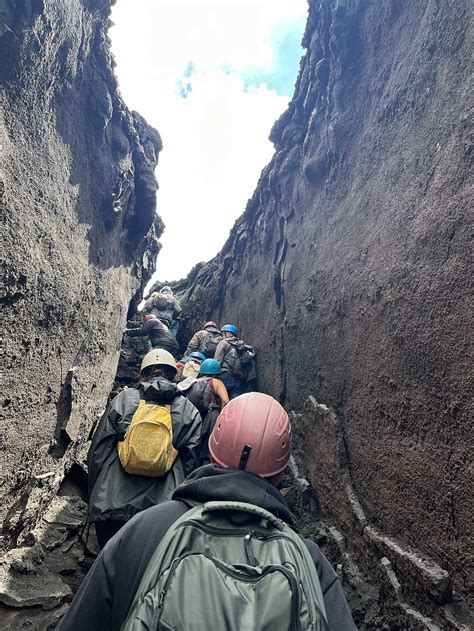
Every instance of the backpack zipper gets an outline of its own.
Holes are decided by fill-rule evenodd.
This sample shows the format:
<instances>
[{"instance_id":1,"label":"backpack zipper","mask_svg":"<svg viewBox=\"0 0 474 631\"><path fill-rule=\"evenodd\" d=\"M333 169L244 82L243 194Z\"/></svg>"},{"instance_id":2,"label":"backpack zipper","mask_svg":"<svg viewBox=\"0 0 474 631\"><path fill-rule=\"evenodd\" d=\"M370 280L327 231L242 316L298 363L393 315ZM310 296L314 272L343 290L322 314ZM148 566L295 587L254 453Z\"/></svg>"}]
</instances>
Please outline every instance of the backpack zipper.
<instances>
[{"instance_id":1,"label":"backpack zipper","mask_svg":"<svg viewBox=\"0 0 474 631\"><path fill-rule=\"evenodd\" d=\"M179 528L186 526L192 526L206 533L221 536L240 536L245 537L245 535L250 534L256 539L268 541L276 539L283 539L290 543L298 549L298 546L295 541L283 534L267 534L259 531L244 529L230 529L220 528L206 524L204 525L195 521L189 520L181 523L178 527Z\"/></svg>"},{"instance_id":2,"label":"backpack zipper","mask_svg":"<svg viewBox=\"0 0 474 631\"><path fill-rule=\"evenodd\" d=\"M299 617L299 608L300 604L298 583L294 575L283 566L272 565L268 567L256 577L247 577L239 572L228 567L207 553L203 552L188 552L174 559L170 567L169 573L159 597L158 604L159 613L157 621L157 627L159 623L163 608L163 604L165 596L178 564L187 557L198 555L204 556L223 572L232 577L247 583L256 583L266 575L276 572L281 572L286 578L290 586L291 596L291 609L290 620L291 622L290 631L301 631L301 627Z\"/></svg>"},{"instance_id":3,"label":"backpack zipper","mask_svg":"<svg viewBox=\"0 0 474 631\"><path fill-rule=\"evenodd\" d=\"M251 548L250 541L254 533L253 532L249 532L245 535L244 540L244 546L247 558L248 561L251 566L255 567L258 565L258 561L253 553Z\"/></svg>"}]
</instances>

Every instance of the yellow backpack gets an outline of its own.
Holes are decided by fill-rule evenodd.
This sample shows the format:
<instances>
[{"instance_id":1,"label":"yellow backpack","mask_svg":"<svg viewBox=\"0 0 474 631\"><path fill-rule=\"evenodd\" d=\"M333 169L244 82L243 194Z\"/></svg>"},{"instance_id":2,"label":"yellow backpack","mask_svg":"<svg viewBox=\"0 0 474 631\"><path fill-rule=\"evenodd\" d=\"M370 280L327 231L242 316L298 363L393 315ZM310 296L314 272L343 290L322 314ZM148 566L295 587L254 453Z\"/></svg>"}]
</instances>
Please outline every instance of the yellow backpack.
<instances>
[{"instance_id":1,"label":"yellow backpack","mask_svg":"<svg viewBox=\"0 0 474 631\"><path fill-rule=\"evenodd\" d=\"M173 439L171 411L171 406L155 404L140 400L139 405L133 416L123 441L118 443L118 453L121 464L127 473L152 477L160 477L166 474L171 468L178 454L172 443Z\"/></svg>"}]
</instances>

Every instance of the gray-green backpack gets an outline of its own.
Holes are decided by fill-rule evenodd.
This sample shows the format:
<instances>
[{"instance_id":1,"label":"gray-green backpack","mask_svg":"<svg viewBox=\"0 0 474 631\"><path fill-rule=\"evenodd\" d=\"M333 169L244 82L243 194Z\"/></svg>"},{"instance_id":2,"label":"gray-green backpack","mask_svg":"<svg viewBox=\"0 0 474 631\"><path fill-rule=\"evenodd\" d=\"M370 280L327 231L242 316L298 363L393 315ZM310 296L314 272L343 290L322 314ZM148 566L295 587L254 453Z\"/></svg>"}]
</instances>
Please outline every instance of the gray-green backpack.
<instances>
[{"instance_id":1,"label":"gray-green backpack","mask_svg":"<svg viewBox=\"0 0 474 631\"><path fill-rule=\"evenodd\" d=\"M128 617L123 627L124 631L164 630L187 631L324 631L328 630L323 597L315 564L303 540L285 523L264 509L250 504L238 502L209 502L191 509L172 525L158 546L145 571L136 594Z\"/></svg>"}]
</instances>

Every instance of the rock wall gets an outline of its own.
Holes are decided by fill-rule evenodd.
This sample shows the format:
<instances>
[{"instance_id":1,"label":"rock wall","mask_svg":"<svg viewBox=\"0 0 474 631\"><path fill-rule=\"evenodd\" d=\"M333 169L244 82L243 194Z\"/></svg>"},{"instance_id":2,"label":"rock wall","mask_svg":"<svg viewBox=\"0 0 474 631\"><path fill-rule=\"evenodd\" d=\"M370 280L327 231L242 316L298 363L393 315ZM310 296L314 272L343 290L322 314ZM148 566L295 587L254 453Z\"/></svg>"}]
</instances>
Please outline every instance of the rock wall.
<instances>
[{"instance_id":1,"label":"rock wall","mask_svg":"<svg viewBox=\"0 0 474 631\"><path fill-rule=\"evenodd\" d=\"M347 455L347 470L367 523L433 559L452 575L456 589L466 594L472 574L472 497L468 473L472 450L472 347L468 344L472 323L469 306L473 278L469 247L472 200L472 103L469 99L472 40L472 3L466 0L453 3L446 0L311 0L303 43L306 48L292 102L270 133L276 153L262 174L254 194L220 254L209 263L197 266L186 280L174 285L187 302L183 340L209 319L240 324L242 336L259 349L260 388L280 398L288 408L301 412L308 395L336 410ZM302 447L312 485L327 497L338 497L340 477L311 462L316 455L333 451L331 433L313 436ZM349 518L329 502L324 507L342 527Z\"/></svg>"},{"instance_id":2,"label":"rock wall","mask_svg":"<svg viewBox=\"0 0 474 631\"><path fill-rule=\"evenodd\" d=\"M115 376L121 337L129 309L132 313L153 270L162 226L155 212L156 181L154 171L161 146L160 136L137 114L126 109L119 95L107 33L111 0L0 0L0 205L4 219L2 231L4 284L2 306L4 384L2 405L3 459L2 507L9 509L6 532L13 534L38 514L49 495L42 490L30 511L25 510L43 473L52 472L52 493L89 432L92 423L105 404Z\"/></svg>"}]
</instances>

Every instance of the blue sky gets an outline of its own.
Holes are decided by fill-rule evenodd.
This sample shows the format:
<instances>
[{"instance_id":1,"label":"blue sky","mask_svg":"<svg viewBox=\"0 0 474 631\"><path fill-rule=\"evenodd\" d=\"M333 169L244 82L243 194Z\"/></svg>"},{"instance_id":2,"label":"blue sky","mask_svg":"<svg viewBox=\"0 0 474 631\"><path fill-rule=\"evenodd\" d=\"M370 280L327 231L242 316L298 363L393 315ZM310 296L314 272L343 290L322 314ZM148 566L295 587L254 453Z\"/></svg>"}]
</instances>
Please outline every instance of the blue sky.
<instances>
[{"instance_id":1,"label":"blue sky","mask_svg":"<svg viewBox=\"0 0 474 631\"><path fill-rule=\"evenodd\" d=\"M118 0L111 14L115 26L111 29L112 47L117 63L116 71L124 100L130 108L138 110L162 135L164 147L157 170L159 184L158 211L167 227L161 239L163 247L158 259L156 278L172 280L184 277L197 262L212 258L223 245L235 220L244 210L247 201L252 195L262 169L272 156L273 149L267 137L274 122L286 108L291 97L303 51L300 44L306 20L307 0Z\"/></svg>"},{"instance_id":2,"label":"blue sky","mask_svg":"<svg viewBox=\"0 0 474 631\"><path fill-rule=\"evenodd\" d=\"M302 53L301 43L302 33L302 27L301 20L292 24L287 24L285 28L279 27L278 32L273 35L273 53L274 65L272 69L259 68L259 67L244 69L241 73L246 86L251 85L259 85L263 83L271 90L275 90L278 95L283 96L292 96L293 90L299 67L299 63Z\"/></svg>"}]
</instances>

